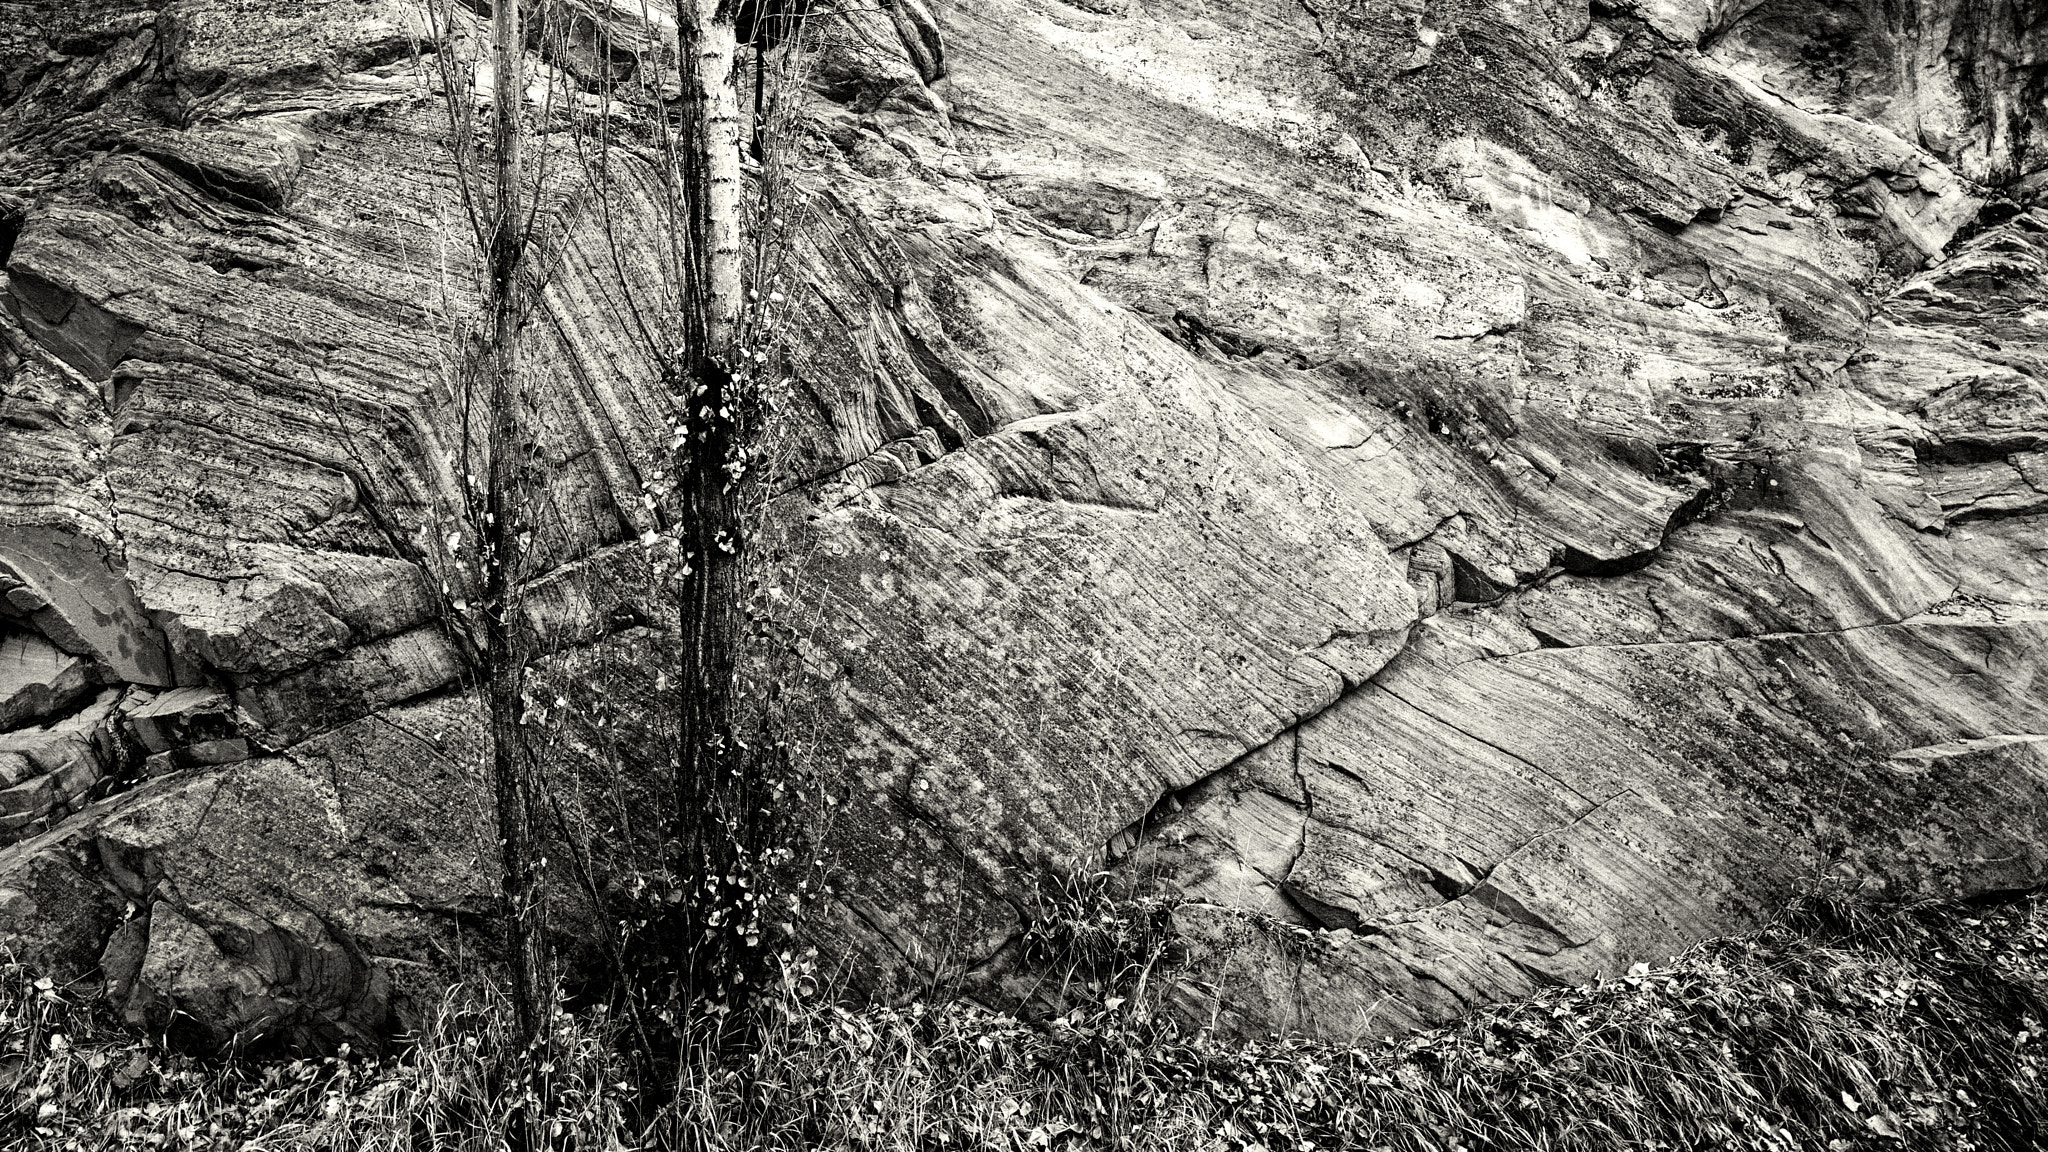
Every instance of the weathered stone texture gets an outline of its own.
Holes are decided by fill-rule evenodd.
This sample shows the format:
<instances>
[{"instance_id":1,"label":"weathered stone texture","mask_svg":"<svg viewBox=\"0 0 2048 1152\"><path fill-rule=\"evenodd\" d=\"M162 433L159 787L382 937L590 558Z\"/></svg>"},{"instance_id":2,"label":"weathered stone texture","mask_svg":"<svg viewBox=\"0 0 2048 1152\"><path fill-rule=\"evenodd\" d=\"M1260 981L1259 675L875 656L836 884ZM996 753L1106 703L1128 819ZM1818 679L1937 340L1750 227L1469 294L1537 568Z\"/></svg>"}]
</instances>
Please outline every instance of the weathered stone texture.
<instances>
[{"instance_id":1,"label":"weathered stone texture","mask_svg":"<svg viewBox=\"0 0 2048 1152\"><path fill-rule=\"evenodd\" d=\"M1023 988L1016 907L1049 868L1096 868L1180 893L1192 957L1169 994L1192 1019L1340 1033L1425 1022L1550 981L1585 979L1754 922L1815 881L1892 897L2023 888L2048 874L2048 696L2048 404L2042 334L2048 267L2041 9L2015 0L1890 9L1806 4L1466 5L898 0L821 24L797 173L812 200L789 314L800 400L779 450L790 473L762 543L795 645L788 710L831 793L836 897L810 929L884 995L955 975L991 997ZM445 965L494 892L471 715L432 593L464 572L440 557L463 486L455 339L475 296L442 111L412 56L424 9L408 2L88 4L0 3L0 729L0 939L50 965L103 970L139 1022L182 1006L218 1041L270 1032L309 1044L365 1039ZM554 479L530 618L567 647L549 677L639 679L609 694L629 731L659 727L658 607L633 594L668 407L627 302L657 306L662 244L650 170L622 152L613 170L614 244L566 180L552 275L524 339L547 389L534 456ZM550 64L582 82L632 79L660 38L636 7L537 6L568 33Z\"/></svg>"}]
</instances>

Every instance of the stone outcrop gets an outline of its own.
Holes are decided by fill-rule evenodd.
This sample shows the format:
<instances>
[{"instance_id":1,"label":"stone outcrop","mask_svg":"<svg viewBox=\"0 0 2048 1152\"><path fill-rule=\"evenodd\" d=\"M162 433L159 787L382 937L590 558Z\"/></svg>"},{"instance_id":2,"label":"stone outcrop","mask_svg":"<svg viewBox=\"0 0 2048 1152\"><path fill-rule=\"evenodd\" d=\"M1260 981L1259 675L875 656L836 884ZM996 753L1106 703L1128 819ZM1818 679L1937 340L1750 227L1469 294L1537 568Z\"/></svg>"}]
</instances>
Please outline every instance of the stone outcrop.
<instances>
[{"instance_id":1,"label":"stone outcrop","mask_svg":"<svg viewBox=\"0 0 2048 1152\"><path fill-rule=\"evenodd\" d=\"M1344 1034L1438 1020L1478 1003L1622 968L1760 919L1817 883L1889 897L2020 889L2048 879L2048 375L2048 188L2042 104L2048 12L2024 0L1979 0L1906 14L1801 3L1474 4L896 0L819 22L797 174L811 201L789 316L800 395L762 548L798 655L784 690L830 800L834 897L808 929L884 995L954 978L992 998L1026 991L1017 907L1051 869L1088 869L1179 895L1190 956L1169 994L1196 1021ZM0 776L0 940L46 965L102 974L138 1023L181 1010L210 1038L365 1043L485 935L495 890L473 715L416 554L448 534L462 423L447 350L474 297L422 7L404 1L37 3L0 31ZM553 496L533 617L568 647L557 673L626 677L614 701L657 701L665 681L643 654L652 612L617 593L652 522L641 497L668 437L665 402L620 297L657 255L645 173L621 157L613 244L568 191L552 278L528 330ZM662 39L634 5L535 7L561 17L548 64L584 87L639 76Z\"/></svg>"}]
</instances>

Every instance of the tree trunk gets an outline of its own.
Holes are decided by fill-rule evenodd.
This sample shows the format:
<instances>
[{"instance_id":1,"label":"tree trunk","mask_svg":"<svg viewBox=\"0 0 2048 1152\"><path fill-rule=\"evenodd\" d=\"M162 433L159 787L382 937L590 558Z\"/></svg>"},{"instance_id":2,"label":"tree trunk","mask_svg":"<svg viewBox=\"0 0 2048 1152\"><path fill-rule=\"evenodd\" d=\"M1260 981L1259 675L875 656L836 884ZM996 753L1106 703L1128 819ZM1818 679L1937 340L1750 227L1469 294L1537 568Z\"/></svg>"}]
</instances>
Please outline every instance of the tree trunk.
<instances>
[{"instance_id":1,"label":"tree trunk","mask_svg":"<svg viewBox=\"0 0 2048 1152\"><path fill-rule=\"evenodd\" d=\"M544 944L535 891L536 880L531 829L531 775L522 721L521 681L528 654L519 606L521 520L526 502L522 411L525 403L517 347L520 312L520 267L525 242L522 179L524 77L518 0L500 0L494 6L492 29L493 131L496 175L489 260L490 284L488 483L481 532L486 569L484 670L492 739L492 772L507 909L507 941L520 1042L529 1047L540 1034L542 998L546 984Z\"/></svg>"},{"instance_id":2,"label":"tree trunk","mask_svg":"<svg viewBox=\"0 0 2048 1152\"><path fill-rule=\"evenodd\" d=\"M729 434L710 434L684 451L693 453L684 468L682 534L690 568L680 588L679 778L683 816L697 834L698 860L715 859L726 849L730 828L719 827L725 819L743 815L738 797L746 770L736 738L734 680L743 619L740 609L740 544L734 500L726 488L722 461L731 444ZM713 364L708 373L723 376L723 367ZM724 384L707 390L708 397L725 390Z\"/></svg>"},{"instance_id":3,"label":"tree trunk","mask_svg":"<svg viewBox=\"0 0 2048 1152\"><path fill-rule=\"evenodd\" d=\"M688 285L691 295L685 306L698 314L703 328L702 355L723 359L730 351L743 291L741 224L740 107L734 77L737 55L736 3L732 0L686 0L680 32L683 91L690 102L685 140L685 202L691 213L691 241L702 246L690 261L699 283Z\"/></svg>"},{"instance_id":4,"label":"tree trunk","mask_svg":"<svg viewBox=\"0 0 2048 1152\"><path fill-rule=\"evenodd\" d=\"M688 436L679 457L679 535L687 554L679 595L678 821L698 875L696 907L684 924L696 974L730 979L731 919L711 914L735 894L722 888L737 874L735 849L744 844L752 809L749 768L736 732L735 670L744 622L741 599L737 482L726 468L736 448L745 368L735 347L744 283L741 230L740 106L733 76L737 57L736 4L729 0L684 0L680 30L682 88L688 100L678 155L679 195L686 215L685 363L680 365Z\"/></svg>"}]
</instances>

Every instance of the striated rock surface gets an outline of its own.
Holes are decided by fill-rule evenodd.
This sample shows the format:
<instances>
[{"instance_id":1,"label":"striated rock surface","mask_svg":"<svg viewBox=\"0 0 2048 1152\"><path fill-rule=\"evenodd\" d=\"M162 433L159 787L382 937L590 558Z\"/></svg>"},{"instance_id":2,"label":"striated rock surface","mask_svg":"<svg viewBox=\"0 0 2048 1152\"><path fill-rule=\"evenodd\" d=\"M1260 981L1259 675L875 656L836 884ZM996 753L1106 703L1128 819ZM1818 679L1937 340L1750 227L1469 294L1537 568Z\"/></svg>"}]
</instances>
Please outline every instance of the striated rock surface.
<instances>
[{"instance_id":1,"label":"striated rock surface","mask_svg":"<svg viewBox=\"0 0 2048 1152\"><path fill-rule=\"evenodd\" d=\"M802 740L830 792L835 896L810 931L884 995L954 978L991 997L1025 993L1017 907L1051 870L1087 868L1178 895L1191 954L1169 994L1192 1020L1343 1035L1431 1021L1553 981L1583 980L1749 924L1816 882L1892 897L2018 889L2048 878L2048 338L2048 8L1998 0L1926 8L1703 4L897 1L820 22L799 177L813 200L792 324L803 401L767 537L800 664L786 675ZM432 584L392 538L442 539L462 428L446 352L471 298L442 111L413 55L425 8L402 0L280 5L0 3L0 257L0 940L48 965L103 973L138 1023L184 1011L209 1037L365 1043L473 947L496 892L472 706L433 618ZM538 454L555 478L534 617L573 649L549 670L572 683L627 670L614 701L654 710L666 683L642 655L649 615L617 592L650 521L640 496L666 442L665 408L619 300L656 239L609 244L570 192L555 271L526 336L549 381ZM549 64L584 84L644 68L662 34L626 5L564 13ZM650 210L625 163L624 218Z\"/></svg>"}]
</instances>

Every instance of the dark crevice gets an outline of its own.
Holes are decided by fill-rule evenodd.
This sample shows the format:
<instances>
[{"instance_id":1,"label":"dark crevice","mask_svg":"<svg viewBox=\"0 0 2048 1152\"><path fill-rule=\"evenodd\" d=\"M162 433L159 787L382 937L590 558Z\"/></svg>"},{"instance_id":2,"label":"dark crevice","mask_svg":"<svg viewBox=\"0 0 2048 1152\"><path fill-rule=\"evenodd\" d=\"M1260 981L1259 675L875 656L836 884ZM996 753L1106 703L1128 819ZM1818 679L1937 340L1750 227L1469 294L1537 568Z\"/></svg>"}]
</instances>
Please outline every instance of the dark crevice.
<instances>
[{"instance_id":1,"label":"dark crevice","mask_svg":"<svg viewBox=\"0 0 2048 1152\"><path fill-rule=\"evenodd\" d=\"M1301 763L1300 733L1303 727L1375 682L1372 676L1354 684L1347 681L1333 699L1322 706L1300 716L1266 740L1250 748L1223 765L1178 788L1167 790L1144 815L1134 820L1105 844L1104 859L1117 860L1129 855L1155 829L1178 815L1178 809L1200 803L1212 790L1235 778L1243 764L1283 739L1291 740L1290 765L1301 799L1275 795L1279 799L1303 807L1301 831L1287 869L1291 871L1305 847L1307 821L1313 817L1313 800ZM1414 632L1411 628L1404 634L1403 651L1413 638ZM1335 765L1327 766L1356 780L1357 775ZM1397 651L1381 668L1391 665L1401 655Z\"/></svg>"},{"instance_id":2,"label":"dark crevice","mask_svg":"<svg viewBox=\"0 0 2048 1152\"><path fill-rule=\"evenodd\" d=\"M1621 795L1629 794L1634 789L1625 789L1599 802L1589 802L1589 806L1564 823L1533 834L1501 855L1496 861L1482 870L1462 895L1476 891L1490 883L1492 877L1499 868L1513 861L1523 852L1538 842L1571 829Z\"/></svg>"},{"instance_id":3,"label":"dark crevice","mask_svg":"<svg viewBox=\"0 0 2048 1152\"><path fill-rule=\"evenodd\" d=\"M1706 455L1702 444L1682 445L1659 444L1658 448L1661 459L1687 474L1701 479L1702 487L1673 510L1662 533L1662 541L1667 542L1674 533L1687 526L1704 521L1729 504L1740 476Z\"/></svg>"},{"instance_id":4,"label":"dark crevice","mask_svg":"<svg viewBox=\"0 0 2048 1152\"><path fill-rule=\"evenodd\" d=\"M1456 1003L1461 1011L1470 1010L1474 1005L1467 998L1437 976L1413 963L1402 961L1402 966L1418 985L1425 984L1434 985L1442 990L1450 999Z\"/></svg>"},{"instance_id":5,"label":"dark crevice","mask_svg":"<svg viewBox=\"0 0 2048 1152\"><path fill-rule=\"evenodd\" d=\"M224 170L200 165L166 148L143 148L141 152L207 195L238 208L259 213L272 214L282 212L288 192L272 184L241 178Z\"/></svg>"},{"instance_id":6,"label":"dark crevice","mask_svg":"<svg viewBox=\"0 0 2048 1152\"><path fill-rule=\"evenodd\" d=\"M969 437L964 435L940 415L935 407L921 394L912 392L911 399L921 426L931 430L937 435L946 452L953 452L965 447Z\"/></svg>"},{"instance_id":7,"label":"dark crevice","mask_svg":"<svg viewBox=\"0 0 2048 1152\"><path fill-rule=\"evenodd\" d=\"M214 270L222 274L231 274L236 272L255 273L268 270L272 265L268 262L235 255L217 255L203 261Z\"/></svg>"},{"instance_id":8,"label":"dark crevice","mask_svg":"<svg viewBox=\"0 0 2048 1152\"><path fill-rule=\"evenodd\" d=\"M331 722L325 726L310 730L291 739L272 743L270 739L275 733L259 730L242 733L267 754L287 754L302 745L359 723L374 719L381 719L385 711L399 707L423 704L442 697L468 693L470 687L459 672L456 677L444 682L427 686L409 695L377 703L368 711ZM268 683L273 684L322 667L332 667L335 661L323 661L297 670ZM440 632L436 626L427 625L391 634L397 636L420 632Z\"/></svg>"},{"instance_id":9,"label":"dark crevice","mask_svg":"<svg viewBox=\"0 0 2048 1152\"><path fill-rule=\"evenodd\" d=\"M1412 539L1387 544L1386 546L1391 553L1414 548L1416 546L1430 541L1454 520L1465 514L1461 509L1442 517L1426 532Z\"/></svg>"},{"instance_id":10,"label":"dark crevice","mask_svg":"<svg viewBox=\"0 0 2048 1152\"><path fill-rule=\"evenodd\" d=\"M1613 558L1603 559L1582 551L1574 546L1566 545L1559 554L1558 563L1566 572L1576 576L1595 578L1609 578L1626 575L1646 568L1662 554L1662 543L1647 549Z\"/></svg>"},{"instance_id":11,"label":"dark crevice","mask_svg":"<svg viewBox=\"0 0 2048 1152\"><path fill-rule=\"evenodd\" d=\"M1462 341L1504 336L1520 331L1522 326L1518 321L1490 326L1481 333L1465 334L1435 335L1434 339L1442 341Z\"/></svg>"},{"instance_id":12,"label":"dark crevice","mask_svg":"<svg viewBox=\"0 0 2048 1152\"><path fill-rule=\"evenodd\" d=\"M1540 841L1568 832L1622 797L1635 794L1635 788L1624 788L1589 807L1565 823L1535 834L1506 853L1483 873L1459 899L1467 898L1512 921L1550 933L1570 946L1580 946L1588 941L1574 940L1554 924L1510 894L1492 886L1491 879L1498 869L1512 862L1523 852Z\"/></svg>"},{"instance_id":13,"label":"dark crevice","mask_svg":"<svg viewBox=\"0 0 2048 1152\"><path fill-rule=\"evenodd\" d=\"M1307 0L1296 0L1300 7L1308 14L1315 25L1320 39L1327 40L1329 35L1319 10Z\"/></svg>"},{"instance_id":14,"label":"dark crevice","mask_svg":"<svg viewBox=\"0 0 2048 1152\"><path fill-rule=\"evenodd\" d=\"M80 299L76 293L23 268L9 269L9 293L19 306L31 309L43 320L53 326L64 325Z\"/></svg>"},{"instance_id":15,"label":"dark crevice","mask_svg":"<svg viewBox=\"0 0 2048 1152\"><path fill-rule=\"evenodd\" d=\"M1432 867L1425 883L1447 904L1470 892L1470 886Z\"/></svg>"},{"instance_id":16,"label":"dark crevice","mask_svg":"<svg viewBox=\"0 0 2048 1152\"><path fill-rule=\"evenodd\" d=\"M1465 603L1492 604L1502 599L1512 586L1499 584L1480 571L1477 566L1458 553L1446 550L1453 568L1453 594L1456 601Z\"/></svg>"},{"instance_id":17,"label":"dark crevice","mask_svg":"<svg viewBox=\"0 0 2048 1152\"><path fill-rule=\"evenodd\" d=\"M1193 352L1205 353L1227 359L1252 359L1270 350L1281 351L1300 367L1307 367L1309 363L1303 354L1294 349L1273 345L1237 331L1213 325L1199 315L1185 310L1178 310L1168 319L1152 316L1152 324L1162 335Z\"/></svg>"},{"instance_id":18,"label":"dark crevice","mask_svg":"<svg viewBox=\"0 0 2048 1152\"><path fill-rule=\"evenodd\" d=\"M0 269L4 269L9 260L26 222L27 202L10 202L12 198L0 198Z\"/></svg>"},{"instance_id":19,"label":"dark crevice","mask_svg":"<svg viewBox=\"0 0 2048 1152\"><path fill-rule=\"evenodd\" d=\"M1283 897L1315 926L1327 930L1357 931L1362 926L1362 918L1355 912L1347 908L1325 902L1310 895L1296 885L1284 881L1275 886Z\"/></svg>"},{"instance_id":20,"label":"dark crevice","mask_svg":"<svg viewBox=\"0 0 2048 1152\"><path fill-rule=\"evenodd\" d=\"M1351 781L1362 787L1370 787L1370 782L1364 777L1354 770L1341 763L1325 760L1317 760L1319 767ZM1305 779L1297 770L1297 776L1305 790Z\"/></svg>"},{"instance_id":21,"label":"dark crevice","mask_svg":"<svg viewBox=\"0 0 2048 1152\"><path fill-rule=\"evenodd\" d=\"M1297 828L1296 841L1276 886L1289 899L1314 919L1322 919L1309 909L1301 906L1298 890L1286 883L1306 853L1308 827L1315 818L1313 797L1301 765L1301 742L1298 728L1293 731L1290 753L1290 770L1300 794L1302 814ZM1358 918L1354 915L1350 918L1355 924Z\"/></svg>"},{"instance_id":22,"label":"dark crevice","mask_svg":"<svg viewBox=\"0 0 2048 1152\"><path fill-rule=\"evenodd\" d=\"M1628 209L1625 214L1633 216L1667 236L1678 237L1688 228L1692 221L1678 221L1659 214L1640 209Z\"/></svg>"},{"instance_id":23,"label":"dark crevice","mask_svg":"<svg viewBox=\"0 0 2048 1152\"><path fill-rule=\"evenodd\" d=\"M969 442L988 434L994 426L978 405L960 377L926 349L921 342L912 340L908 346L925 378L934 386L953 419L944 419L934 404L914 387L909 390L912 403L921 424L934 430L949 451L957 450Z\"/></svg>"},{"instance_id":24,"label":"dark crevice","mask_svg":"<svg viewBox=\"0 0 2048 1152\"><path fill-rule=\"evenodd\" d=\"M1993 440L1962 437L1942 440L1916 440L1913 444L1916 462L1923 466L1964 466L2000 462L2015 454L2038 450L2044 442L2039 435L2023 432Z\"/></svg>"},{"instance_id":25,"label":"dark crevice","mask_svg":"<svg viewBox=\"0 0 2048 1152\"><path fill-rule=\"evenodd\" d=\"M1200 804L1226 782L1233 778L1246 760L1270 747L1275 740L1292 737L1294 729L1290 727L1266 741L1248 750L1221 766L1202 775L1185 785L1164 791L1144 814L1128 824L1105 843L1103 859L1111 863L1121 860L1149 839L1155 831L1176 819L1182 811ZM1228 738L1228 733L1197 733Z\"/></svg>"},{"instance_id":26,"label":"dark crevice","mask_svg":"<svg viewBox=\"0 0 2048 1152\"><path fill-rule=\"evenodd\" d=\"M1953 511L1944 510L1944 517L1948 525L1983 522L2036 518L2048 513L2048 503L2038 501L2032 504L2016 508L1983 507L1979 506L1964 507Z\"/></svg>"},{"instance_id":27,"label":"dark crevice","mask_svg":"<svg viewBox=\"0 0 2048 1152\"><path fill-rule=\"evenodd\" d=\"M1226 766L1182 789L1171 789L1163 793L1147 812L1115 834L1106 842L1103 851L1103 860L1113 865L1145 842L1153 831L1170 821L1186 807L1185 796L1208 781L1229 772L1232 766Z\"/></svg>"}]
</instances>

